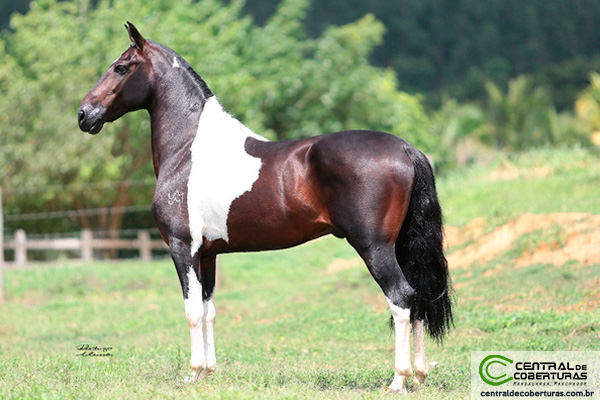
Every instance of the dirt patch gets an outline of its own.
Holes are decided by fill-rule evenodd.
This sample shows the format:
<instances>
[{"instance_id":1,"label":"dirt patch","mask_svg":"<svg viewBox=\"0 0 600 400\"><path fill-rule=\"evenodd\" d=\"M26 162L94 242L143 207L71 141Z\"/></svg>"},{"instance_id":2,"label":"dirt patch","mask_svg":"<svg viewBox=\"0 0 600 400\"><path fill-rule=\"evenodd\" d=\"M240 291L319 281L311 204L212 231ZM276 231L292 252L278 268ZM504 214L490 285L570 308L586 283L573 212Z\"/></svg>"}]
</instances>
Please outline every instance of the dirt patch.
<instances>
[{"instance_id":1,"label":"dirt patch","mask_svg":"<svg viewBox=\"0 0 600 400\"><path fill-rule=\"evenodd\" d=\"M566 242L562 248L546 244L542 244L531 253L522 255L516 262L515 267L523 267L535 264L551 264L559 266L571 261L576 261L584 265L600 262L600 246L598 246L600 237L600 226L596 226L594 230L583 233L581 232L574 232L569 235Z\"/></svg>"},{"instance_id":2,"label":"dirt patch","mask_svg":"<svg viewBox=\"0 0 600 400\"><path fill-rule=\"evenodd\" d=\"M0 336L7 336L14 335L15 331L15 329L13 325L0 325Z\"/></svg>"},{"instance_id":3,"label":"dirt patch","mask_svg":"<svg viewBox=\"0 0 600 400\"><path fill-rule=\"evenodd\" d=\"M589 265L593 263L600 263L600 215L581 213L556 213L552 214L523 214L516 219L487 233L487 222L482 218L476 218L463 227L445 226L445 247L450 250L460 246L447 257L451 269L466 269L476 263L483 264L488 262L508 251L525 235L534 231L554 229L560 232L561 240L552 239L540 243L532 250L525 250L514 264L515 268L525 267L536 264L550 264L559 266L574 261L581 265ZM353 268L363 268L365 263L358 257L350 259L336 259L327 266L325 273L329 275ZM501 265L484 272L484 275L492 275L507 266Z\"/></svg>"},{"instance_id":4,"label":"dirt patch","mask_svg":"<svg viewBox=\"0 0 600 400\"><path fill-rule=\"evenodd\" d=\"M449 226L445 227L444 231L445 247L450 248L455 247L476 239L485 233L487 224L483 218L476 218L463 227L459 227Z\"/></svg>"},{"instance_id":5,"label":"dirt patch","mask_svg":"<svg viewBox=\"0 0 600 400\"><path fill-rule=\"evenodd\" d=\"M334 274L341 271L353 268L362 267L364 264L362 260L358 257L350 259L336 259L327 266L325 273L328 275Z\"/></svg>"},{"instance_id":6,"label":"dirt patch","mask_svg":"<svg viewBox=\"0 0 600 400\"><path fill-rule=\"evenodd\" d=\"M507 162L501 166L490 174L489 181L501 181L521 179L539 178L548 176L554 174L554 169L549 166L542 166L524 169L521 169L511 162Z\"/></svg>"},{"instance_id":7,"label":"dirt patch","mask_svg":"<svg viewBox=\"0 0 600 400\"><path fill-rule=\"evenodd\" d=\"M492 172L489 179L492 181L497 181L512 180L520 178L520 170L515 164L507 162Z\"/></svg>"},{"instance_id":8,"label":"dirt patch","mask_svg":"<svg viewBox=\"0 0 600 400\"><path fill-rule=\"evenodd\" d=\"M523 235L539 230L558 229L565 237L559 241L555 239L540 243L533 251L527 250L516 260L515 267L524 267L536 264L551 264L559 266L571 261L585 265L600 262L600 248L599 244L600 232L600 215L595 215L580 213L539 214L523 214L515 220L497 228L487 234L483 234L485 230L485 222L476 219L463 228L448 227L446 230L447 244L449 248L465 243L469 240L474 242L462 248L457 250L448 256L450 268L458 269L467 268L476 263L482 264L488 262L512 248ZM486 273L491 274L504 266L500 266Z\"/></svg>"}]
</instances>

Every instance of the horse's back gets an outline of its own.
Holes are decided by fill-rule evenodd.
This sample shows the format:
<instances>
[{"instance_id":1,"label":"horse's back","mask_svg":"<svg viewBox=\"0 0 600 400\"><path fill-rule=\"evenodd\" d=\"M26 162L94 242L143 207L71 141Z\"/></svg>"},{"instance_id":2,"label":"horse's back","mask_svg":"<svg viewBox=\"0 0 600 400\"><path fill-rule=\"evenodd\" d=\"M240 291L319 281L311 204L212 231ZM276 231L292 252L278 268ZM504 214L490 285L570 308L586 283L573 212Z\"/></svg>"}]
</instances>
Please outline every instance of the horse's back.
<instances>
[{"instance_id":1,"label":"horse's back","mask_svg":"<svg viewBox=\"0 0 600 400\"><path fill-rule=\"evenodd\" d=\"M386 132L366 130L348 130L344 131L340 131L327 134L316 137L318 146L324 146L333 145L343 147L348 149L353 148L365 154L369 154L372 150L381 150L381 146L391 146L397 150L402 149L409 144L404 139Z\"/></svg>"},{"instance_id":2,"label":"horse's back","mask_svg":"<svg viewBox=\"0 0 600 400\"><path fill-rule=\"evenodd\" d=\"M388 182L398 184L411 186L414 174L413 165L405 150L406 146L410 146L406 141L396 136L384 132L356 130L352 131L343 131L321 136L312 146L309 151L308 158L309 162L322 183L342 187L353 183L365 185Z\"/></svg>"}]
</instances>

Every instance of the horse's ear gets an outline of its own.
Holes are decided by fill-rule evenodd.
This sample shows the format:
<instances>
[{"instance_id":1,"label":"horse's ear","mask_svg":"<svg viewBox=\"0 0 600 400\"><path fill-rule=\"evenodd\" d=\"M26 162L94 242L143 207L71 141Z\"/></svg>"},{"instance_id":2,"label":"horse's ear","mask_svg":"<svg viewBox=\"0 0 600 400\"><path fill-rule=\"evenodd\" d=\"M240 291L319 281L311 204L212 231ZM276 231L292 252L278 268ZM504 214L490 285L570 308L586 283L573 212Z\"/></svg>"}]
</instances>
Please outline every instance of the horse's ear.
<instances>
[{"instance_id":1,"label":"horse's ear","mask_svg":"<svg viewBox=\"0 0 600 400\"><path fill-rule=\"evenodd\" d=\"M127 23L125 26L128 32L130 39L133 44L141 50L143 50L143 48L145 40L138 30L137 29L131 22L127 21Z\"/></svg>"}]
</instances>

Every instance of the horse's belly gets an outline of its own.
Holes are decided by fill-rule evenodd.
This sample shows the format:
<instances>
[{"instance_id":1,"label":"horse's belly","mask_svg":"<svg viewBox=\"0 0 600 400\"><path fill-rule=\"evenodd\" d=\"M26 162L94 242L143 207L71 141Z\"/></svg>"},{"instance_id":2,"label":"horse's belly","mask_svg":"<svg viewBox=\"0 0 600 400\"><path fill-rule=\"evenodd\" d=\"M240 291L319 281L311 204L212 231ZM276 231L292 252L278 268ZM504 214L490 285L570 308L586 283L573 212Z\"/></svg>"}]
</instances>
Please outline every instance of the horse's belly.
<instances>
[{"instance_id":1,"label":"horse's belly","mask_svg":"<svg viewBox=\"0 0 600 400\"><path fill-rule=\"evenodd\" d=\"M251 251L274 250L292 247L327 234L332 233L332 226L323 223L315 222L308 224L283 224L265 223L265 219L260 221L247 221L243 226L230 228L230 239L228 245L228 251Z\"/></svg>"},{"instance_id":2,"label":"horse's belly","mask_svg":"<svg viewBox=\"0 0 600 400\"><path fill-rule=\"evenodd\" d=\"M291 196L265 187L259 178L251 192L246 193L232 203L227 223L229 235L229 245L237 251L249 251L279 249L293 246L332 232L332 227L328 220L318 209L307 203L291 200Z\"/></svg>"}]
</instances>

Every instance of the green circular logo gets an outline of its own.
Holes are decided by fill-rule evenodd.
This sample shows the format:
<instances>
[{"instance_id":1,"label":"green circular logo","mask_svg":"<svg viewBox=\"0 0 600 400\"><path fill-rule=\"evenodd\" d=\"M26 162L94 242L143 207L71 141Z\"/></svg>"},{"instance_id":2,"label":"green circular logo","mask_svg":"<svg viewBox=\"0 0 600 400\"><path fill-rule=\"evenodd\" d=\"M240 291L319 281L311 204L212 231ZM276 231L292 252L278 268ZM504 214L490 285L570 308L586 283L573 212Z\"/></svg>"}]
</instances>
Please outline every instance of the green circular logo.
<instances>
[{"instance_id":1,"label":"green circular logo","mask_svg":"<svg viewBox=\"0 0 600 400\"><path fill-rule=\"evenodd\" d=\"M510 363L511 365L514 361L504 356L498 355L489 355L482 360L479 366L479 373L482 380L486 383L493 386L498 386L513 380L512 376L507 377L506 373L499 376L495 376L491 374L489 370L490 366L495 364L499 364L505 367Z\"/></svg>"}]
</instances>

